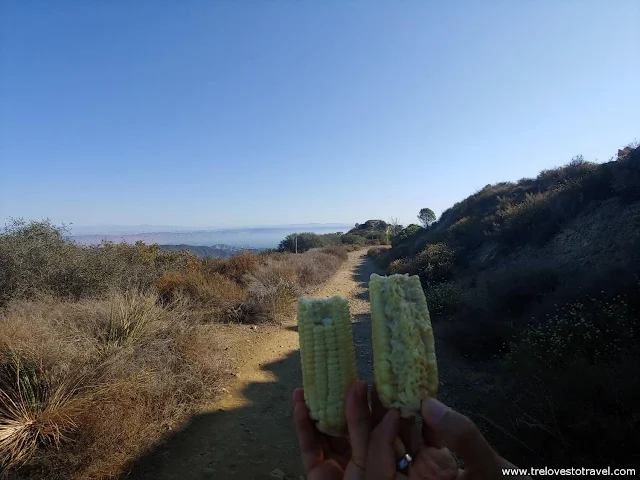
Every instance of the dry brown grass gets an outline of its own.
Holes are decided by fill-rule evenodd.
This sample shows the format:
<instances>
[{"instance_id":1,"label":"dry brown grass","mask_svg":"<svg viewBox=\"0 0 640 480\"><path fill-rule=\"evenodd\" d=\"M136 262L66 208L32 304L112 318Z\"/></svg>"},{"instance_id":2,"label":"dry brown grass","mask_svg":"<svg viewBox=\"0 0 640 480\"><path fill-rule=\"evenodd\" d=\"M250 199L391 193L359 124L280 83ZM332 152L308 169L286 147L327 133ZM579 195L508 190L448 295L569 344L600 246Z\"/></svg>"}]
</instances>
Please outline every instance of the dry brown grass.
<instances>
[{"instance_id":1,"label":"dry brown grass","mask_svg":"<svg viewBox=\"0 0 640 480\"><path fill-rule=\"evenodd\" d=\"M30 302L12 303L0 318L1 350L5 352L0 362L0 380L3 394L0 400L0 438L3 454L0 459L5 468L23 463L17 471L19 478L115 478L128 462L218 391L231 369L223 354L222 340L215 326L191 324L175 310L169 311L159 306L153 296L131 292L115 295L109 300L87 300L73 303L47 299Z\"/></svg>"},{"instance_id":2,"label":"dry brown grass","mask_svg":"<svg viewBox=\"0 0 640 480\"><path fill-rule=\"evenodd\" d=\"M199 271L184 273L170 272L163 275L156 281L156 286L161 299L166 304L170 304L184 298L198 306L222 310L239 305L246 300L246 290L235 282L219 273L213 273L206 275Z\"/></svg>"},{"instance_id":3,"label":"dry brown grass","mask_svg":"<svg viewBox=\"0 0 640 480\"><path fill-rule=\"evenodd\" d=\"M348 256L348 251L352 251L344 247L336 245L337 246L334 246L326 247L320 250L320 252L329 254L337 256L339 258L344 261L347 260Z\"/></svg>"},{"instance_id":4,"label":"dry brown grass","mask_svg":"<svg viewBox=\"0 0 640 480\"><path fill-rule=\"evenodd\" d=\"M247 276L248 282L248 306L255 312L261 312L256 316L262 320L280 322L292 314L294 301L300 294L309 292L314 288L329 280L333 274L337 271L343 260L340 256L322 251L310 251L303 254L282 253L267 259L266 263L255 270L252 274Z\"/></svg>"},{"instance_id":5,"label":"dry brown grass","mask_svg":"<svg viewBox=\"0 0 640 480\"><path fill-rule=\"evenodd\" d=\"M246 275L254 272L259 266L265 264L267 256L250 253L243 253L225 259L207 260L203 261L203 265L202 269L206 274L213 273L218 273L236 282L241 285L245 285Z\"/></svg>"},{"instance_id":6,"label":"dry brown grass","mask_svg":"<svg viewBox=\"0 0 640 480\"><path fill-rule=\"evenodd\" d=\"M16 222L0 234L0 340L0 470L13 479L118 479L128 464L216 395L231 372L218 323L233 321L279 321L293 312L292 306L297 295L306 292L330 278L345 258L344 249L332 249L296 255L282 253L244 254L228 259L202 261L191 255L161 252L158 246L113 244L87 249L64 240L63 231L47 222Z\"/></svg>"}]
</instances>

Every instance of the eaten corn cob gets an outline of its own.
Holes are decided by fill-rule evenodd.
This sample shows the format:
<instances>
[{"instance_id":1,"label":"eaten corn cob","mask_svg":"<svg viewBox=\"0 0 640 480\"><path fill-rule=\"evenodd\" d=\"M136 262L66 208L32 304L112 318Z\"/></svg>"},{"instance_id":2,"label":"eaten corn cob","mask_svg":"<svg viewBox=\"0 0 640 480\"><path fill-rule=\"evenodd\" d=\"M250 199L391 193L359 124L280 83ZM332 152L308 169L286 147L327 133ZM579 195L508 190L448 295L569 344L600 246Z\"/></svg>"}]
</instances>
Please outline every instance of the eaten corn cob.
<instances>
[{"instance_id":1,"label":"eaten corn cob","mask_svg":"<svg viewBox=\"0 0 640 480\"><path fill-rule=\"evenodd\" d=\"M438 385L438 376L433 332L425 296L418 276L397 274L386 277L372 274L369 282L374 363L374 380L381 403L387 408L398 408L404 418L417 414L420 410L421 401L428 397L435 397Z\"/></svg>"},{"instance_id":2,"label":"eaten corn cob","mask_svg":"<svg viewBox=\"0 0 640 480\"><path fill-rule=\"evenodd\" d=\"M319 430L329 435L340 436L346 434L345 403L346 393L357 379L357 373L349 306L346 299L337 296L329 299L299 298L297 317L304 392L306 404L310 411L310 417L316 421Z\"/></svg>"}]
</instances>

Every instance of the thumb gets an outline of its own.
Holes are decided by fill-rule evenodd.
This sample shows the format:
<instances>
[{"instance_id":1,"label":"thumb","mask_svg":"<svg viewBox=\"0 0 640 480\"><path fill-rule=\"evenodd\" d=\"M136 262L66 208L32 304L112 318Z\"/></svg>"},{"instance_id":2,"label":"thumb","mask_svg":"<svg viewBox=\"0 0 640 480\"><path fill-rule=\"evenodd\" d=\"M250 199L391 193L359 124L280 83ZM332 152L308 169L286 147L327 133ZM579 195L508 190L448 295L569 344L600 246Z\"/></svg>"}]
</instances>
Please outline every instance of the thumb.
<instances>
[{"instance_id":1,"label":"thumb","mask_svg":"<svg viewBox=\"0 0 640 480\"><path fill-rule=\"evenodd\" d=\"M394 479L396 475L396 462L394 446L399 432L399 428L400 418L397 410L393 409L388 411L382 420L372 432L370 438L366 464L366 469L365 478L386 479Z\"/></svg>"},{"instance_id":2,"label":"thumb","mask_svg":"<svg viewBox=\"0 0 640 480\"><path fill-rule=\"evenodd\" d=\"M491 479L496 478L502 478L501 459L485 439L475 424L467 417L451 409L437 400L430 398L423 401L421 407L421 413L425 423L439 435L449 447L464 461L467 468L481 475L481 478Z\"/></svg>"}]
</instances>

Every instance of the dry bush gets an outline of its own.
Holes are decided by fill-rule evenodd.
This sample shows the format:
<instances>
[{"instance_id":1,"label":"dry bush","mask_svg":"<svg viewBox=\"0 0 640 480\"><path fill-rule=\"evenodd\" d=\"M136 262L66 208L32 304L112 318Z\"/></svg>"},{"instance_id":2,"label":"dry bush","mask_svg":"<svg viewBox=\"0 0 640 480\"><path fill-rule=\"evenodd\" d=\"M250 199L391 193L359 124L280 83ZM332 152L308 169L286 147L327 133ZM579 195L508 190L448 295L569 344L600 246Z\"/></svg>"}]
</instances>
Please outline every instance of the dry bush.
<instances>
[{"instance_id":1,"label":"dry bush","mask_svg":"<svg viewBox=\"0 0 640 480\"><path fill-rule=\"evenodd\" d=\"M245 285L245 275L252 274L259 266L264 264L266 260L265 256L246 252L224 259L205 259L202 263L202 272L205 274L218 273L236 282L241 285Z\"/></svg>"},{"instance_id":2,"label":"dry bush","mask_svg":"<svg viewBox=\"0 0 640 480\"><path fill-rule=\"evenodd\" d=\"M321 252L311 252L302 258L298 258L294 264L297 268L299 281L302 288L307 289L319 286L330 279L337 271L342 263L342 260L334 255Z\"/></svg>"},{"instance_id":3,"label":"dry bush","mask_svg":"<svg viewBox=\"0 0 640 480\"><path fill-rule=\"evenodd\" d=\"M320 252L323 253L334 255L341 259L342 261L346 261L348 257L348 253L347 249L341 246L336 245L327 247L321 249Z\"/></svg>"},{"instance_id":4,"label":"dry bush","mask_svg":"<svg viewBox=\"0 0 640 480\"><path fill-rule=\"evenodd\" d=\"M301 294L310 291L330 279L344 261L339 256L319 251L310 251L303 254L297 254L286 253L271 257L248 278L248 307L253 313L252 321L273 321L280 322L292 314L294 301Z\"/></svg>"},{"instance_id":5,"label":"dry bush","mask_svg":"<svg viewBox=\"0 0 640 480\"><path fill-rule=\"evenodd\" d=\"M3 396L0 400L0 438L13 446L1 457L5 466L26 461L15 473L21 478L76 479L113 478L120 475L124 466L217 392L230 370L216 326L192 325L176 309L169 311L159 307L153 296L131 292L117 295L110 300L86 300L74 303L48 299L30 302L11 302L0 318L0 346L5 353L0 365ZM21 419L10 407L15 404L29 406L18 411L23 413ZM21 429L17 421L29 426Z\"/></svg>"},{"instance_id":6,"label":"dry bush","mask_svg":"<svg viewBox=\"0 0 640 480\"><path fill-rule=\"evenodd\" d=\"M185 273L169 272L160 277L155 284L161 300L164 305L179 304L201 309L205 309L220 320L240 320L242 307L247 297L247 290L232 280L218 273L205 274L200 271L193 271Z\"/></svg>"},{"instance_id":7,"label":"dry bush","mask_svg":"<svg viewBox=\"0 0 640 480\"><path fill-rule=\"evenodd\" d=\"M0 305L5 304L12 298L29 298L43 292L62 297L75 299L103 296L113 289L143 288L151 286L160 274L169 270L180 270L196 258L184 252L162 252L158 245L146 245L140 242L133 245L106 242L99 246L84 247L66 240L67 232L64 227L58 227L49 222L27 222L14 219L0 234Z\"/></svg>"}]
</instances>

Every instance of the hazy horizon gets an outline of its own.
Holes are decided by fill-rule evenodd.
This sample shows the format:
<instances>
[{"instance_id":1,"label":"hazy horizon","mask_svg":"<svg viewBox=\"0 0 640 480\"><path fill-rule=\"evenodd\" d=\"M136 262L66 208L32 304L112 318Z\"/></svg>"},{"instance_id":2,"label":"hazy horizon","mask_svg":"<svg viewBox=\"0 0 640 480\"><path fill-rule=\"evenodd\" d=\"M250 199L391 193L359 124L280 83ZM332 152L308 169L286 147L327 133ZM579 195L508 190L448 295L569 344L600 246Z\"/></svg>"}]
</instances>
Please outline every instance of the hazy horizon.
<instances>
[{"instance_id":1,"label":"hazy horizon","mask_svg":"<svg viewBox=\"0 0 640 480\"><path fill-rule=\"evenodd\" d=\"M222 244L238 247L261 248L275 248L281 240L291 233L311 232L320 234L333 233L339 231L345 232L353 227L353 224L304 224L263 227L252 227L213 229L203 229L126 233L110 233L100 232L92 234L86 233L80 234L71 232L70 237L78 243L85 245L98 245L104 240L118 242L134 243L139 240L146 243L169 244L181 244L193 246L210 246Z\"/></svg>"},{"instance_id":2,"label":"hazy horizon","mask_svg":"<svg viewBox=\"0 0 640 480\"><path fill-rule=\"evenodd\" d=\"M535 176L543 169L567 164L575 155L602 162L615 155L617 149L639 138L640 4L637 0L600 1L472 2L443 3L412 0L399 3L355 0L351 2L165 2L84 2L5 1L0 8L0 153L4 170L0 180L0 223L11 217L88 225L223 225L227 228L258 224L351 223L396 217L404 224L415 222L419 208L428 207L438 214L487 184Z\"/></svg>"},{"instance_id":3,"label":"hazy horizon","mask_svg":"<svg viewBox=\"0 0 640 480\"><path fill-rule=\"evenodd\" d=\"M145 224L135 225L68 225L67 227L73 236L85 235L108 234L114 235L119 234L150 233L158 233L180 231L178 232L201 231L218 231L231 230L254 229L295 228L311 228L315 227L324 228L352 228L356 223L341 223L337 222L325 223L312 223L296 224L266 225L249 225L229 226L219 225L199 226L185 225L181 226L177 225L149 225Z\"/></svg>"}]
</instances>

